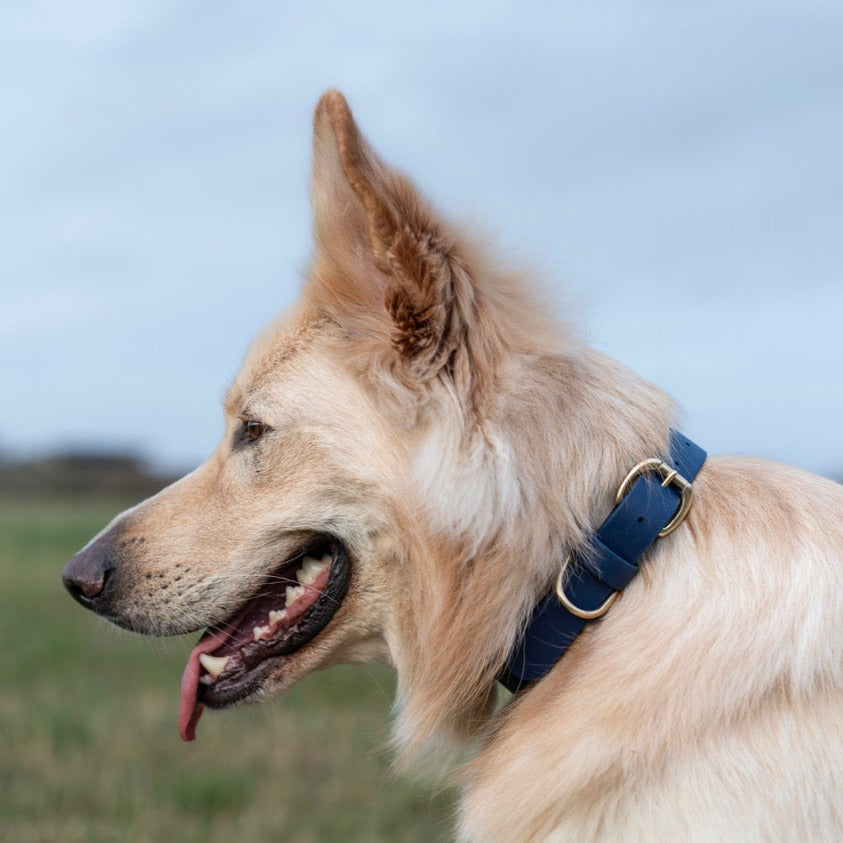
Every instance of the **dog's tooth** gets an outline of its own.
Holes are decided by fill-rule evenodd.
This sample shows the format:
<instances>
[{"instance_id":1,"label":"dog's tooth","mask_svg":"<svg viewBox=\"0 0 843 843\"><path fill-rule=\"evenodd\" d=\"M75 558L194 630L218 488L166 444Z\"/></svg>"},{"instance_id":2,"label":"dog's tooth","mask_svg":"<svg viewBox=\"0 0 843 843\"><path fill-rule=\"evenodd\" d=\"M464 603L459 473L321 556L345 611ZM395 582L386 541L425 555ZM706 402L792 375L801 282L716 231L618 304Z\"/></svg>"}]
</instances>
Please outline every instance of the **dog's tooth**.
<instances>
[{"instance_id":1,"label":"dog's tooth","mask_svg":"<svg viewBox=\"0 0 843 843\"><path fill-rule=\"evenodd\" d=\"M269 620L271 627L281 622L286 618L287 614L286 610L271 610L269 613Z\"/></svg>"},{"instance_id":2,"label":"dog's tooth","mask_svg":"<svg viewBox=\"0 0 843 843\"><path fill-rule=\"evenodd\" d=\"M267 636L268 636L271 631L270 625L266 625L262 626L258 625L253 628L253 640L258 641Z\"/></svg>"},{"instance_id":3,"label":"dog's tooth","mask_svg":"<svg viewBox=\"0 0 843 843\"><path fill-rule=\"evenodd\" d=\"M199 679L199 682L204 685L209 686L215 681L215 678L207 674L203 674Z\"/></svg>"},{"instance_id":4,"label":"dog's tooth","mask_svg":"<svg viewBox=\"0 0 843 843\"><path fill-rule=\"evenodd\" d=\"M290 606L293 603L301 596L305 593L305 589L301 586L286 586L285 595L286 600L285 604L285 608Z\"/></svg>"},{"instance_id":5,"label":"dog's tooth","mask_svg":"<svg viewBox=\"0 0 843 843\"><path fill-rule=\"evenodd\" d=\"M310 585L322 569L321 562L313 556L304 556L302 567L296 571L296 579L303 585Z\"/></svg>"},{"instance_id":6,"label":"dog's tooth","mask_svg":"<svg viewBox=\"0 0 843 843\"><path fill-rule=\"evenodd\" d=\"M303 567L296 572L297 580L304 586L309 586L317 577L321 569L321 563L315 560L309 558L305 560Z\"/></svg>"},{"instance_id":7,"label":"dog's tooth","mask_svg":"<svg viewBox=\"0 0 843 843\"><path fill-rule=\"evenodd\" d=\"M216 679L224 670L230 658L229 656L219 657L215 657L203 652L199 657L199 662L213 679Z\"/></svg>"},{"instance_id":8,"label":"dog's tooth","mask_svg":"<svg viewBox=\"0 0 843 843\"><path fill-rule=\"evenodd\" d=\"M331 557L326 553L321 561L311 557L305 559L303 567L297 576L302 584L308 585L312 584L323 571L331 565Z\"/></svg>"}]
</instances>

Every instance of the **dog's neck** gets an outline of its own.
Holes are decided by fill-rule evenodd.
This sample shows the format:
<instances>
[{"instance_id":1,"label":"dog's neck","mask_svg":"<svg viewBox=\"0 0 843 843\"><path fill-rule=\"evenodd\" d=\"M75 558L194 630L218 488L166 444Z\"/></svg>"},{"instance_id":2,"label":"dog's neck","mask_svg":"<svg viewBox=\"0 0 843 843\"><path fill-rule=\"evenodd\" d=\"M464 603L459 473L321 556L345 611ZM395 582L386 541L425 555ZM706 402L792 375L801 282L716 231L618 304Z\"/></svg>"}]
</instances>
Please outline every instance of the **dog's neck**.
<instances>
[{"instance_id":1,"label":"dog's neck","mask_svg":"<svg viewBox=\"0 0 843 843\"><path fill-rule=\"evenodd\" d=\"M615 491L632 464L666 451L674 409L668 397L618 364L591 349L568 347L563 353L534 350L507 356L496 374L496 401L486 401L487 415L477 421L467 447L453 434L455 409L446 402L419 449L411 483L418 496L429 536L424 557L411 560L406 569L412 573L406 587L427 597L409 602L400 622L403 641L414 643L394 654L404 706L398 728L413 746L445 728L460 735L474 735L491 701L497 673L541 595L546 592L564 556L581 545L612 509Z\"/></svg>"},{"instance_id":2,"label":"dog's neck","mask_svg":"<svg viewBox=\"0 0 843 843\"><path fill-rule=\"evenodd\" d=\"M505 533L508 557L501 575L509 580L510 594L519 594L518 615L510 619L510 631L521 629L540 596L544 594L562 559L581 548L613 508L616 490L631 466L651 456L668 453L670 432L675 413L673 402L659 390L613 360L585 347L565 355L526 359L515 365L506 413L519 424L509 424L511 453L519 488L518 514L489 543L498 544Z\"/></svg>"},{"instance_id":3,"label":"dog's neck","mask_svg":"<svg viewBox=\"0 0 843 843\"><path fill-rule=\"evenodd\" d=\"M639 560L657 539L665 537L679 527L689 513L693 498L693 481L705 461L706 453L685 436L673 431L668 452L640 461L630 468L614 497L614 508L599 529L589 535L587 546L576 550L561 562L553 585L535 606L529 620L498 679L508 689L517 692L542 679L556 664L587 624L600 618L613 606L619 595L639 572Z\"/></svg>"}]
</instances>

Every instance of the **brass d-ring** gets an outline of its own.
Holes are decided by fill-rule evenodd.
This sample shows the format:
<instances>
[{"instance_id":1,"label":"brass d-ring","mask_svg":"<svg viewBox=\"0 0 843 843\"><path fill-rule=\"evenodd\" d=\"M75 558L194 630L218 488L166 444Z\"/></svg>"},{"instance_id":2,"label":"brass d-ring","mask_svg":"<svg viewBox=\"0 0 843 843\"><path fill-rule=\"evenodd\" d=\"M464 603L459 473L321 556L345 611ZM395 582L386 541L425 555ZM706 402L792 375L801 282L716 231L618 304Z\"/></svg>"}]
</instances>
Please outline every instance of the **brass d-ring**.
<instances>
[{"instance_id":1,"label":"brass d-ring","mask_svg":"<svg viewBox=\"0 0 843 843\"><path fill-rule=\"evenodd\" d=\"M565 609L575 616L585 620L593 620L599 618L605 614L617 599L619 595L619 591L613 591L607 598L600 607L594 610L585 610L578 607L569 600L564 589L564 576L572 558L569 555L562 565L556 579L555 586L555 591L559 600Z\"/></svg>"}]
</instances>

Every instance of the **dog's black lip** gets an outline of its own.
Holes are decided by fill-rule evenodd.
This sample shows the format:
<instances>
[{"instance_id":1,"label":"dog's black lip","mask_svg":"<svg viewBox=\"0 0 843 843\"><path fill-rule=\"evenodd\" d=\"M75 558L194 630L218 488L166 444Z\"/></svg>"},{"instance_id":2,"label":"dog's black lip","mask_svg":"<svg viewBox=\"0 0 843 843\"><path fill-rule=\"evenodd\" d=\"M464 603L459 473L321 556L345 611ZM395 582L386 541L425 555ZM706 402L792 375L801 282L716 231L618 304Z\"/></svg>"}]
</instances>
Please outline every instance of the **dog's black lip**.
<instances>
[{"instance_id":1,"label":"dog's black lip","mask_svg":"<svg viewBox=\"0 0 843 843\"><path fill-rule=\"evenodd\" d=\"M236 674L230 678L220 678L212 686L200 685L197 694L197 701L213 709L222 709L230 707L246 700L257 692L267 675L273 672L278 663L283 659L282 655L266 658L255 667L244 674Z\"/></svg>"},{"instance_id":2,"label":"dog's black lip","mask_svg":"<svg viewBox=\"0 0 843 843\"><path fill-rule=\"evenodd\" d=\"M302 616L286 638L265 643L256 642L243 646L242 667L238 665L230 676L222 675L211 685L200 684L197 693L197 701L215 709L226 708L245 700L257 692L265 679L285 657L299 650L319 635L330 622L340 607L349 587L352 567L348 552L344 544L334 537L320 536L308 543L294 558L305 555L309 549L327 541L331 548L332 560L330 577L322 594ZM254 597L244 603L238 613L252 601ZM289 563L285 563L281 570L287 567Z\"/></svg>"}]
</instances>

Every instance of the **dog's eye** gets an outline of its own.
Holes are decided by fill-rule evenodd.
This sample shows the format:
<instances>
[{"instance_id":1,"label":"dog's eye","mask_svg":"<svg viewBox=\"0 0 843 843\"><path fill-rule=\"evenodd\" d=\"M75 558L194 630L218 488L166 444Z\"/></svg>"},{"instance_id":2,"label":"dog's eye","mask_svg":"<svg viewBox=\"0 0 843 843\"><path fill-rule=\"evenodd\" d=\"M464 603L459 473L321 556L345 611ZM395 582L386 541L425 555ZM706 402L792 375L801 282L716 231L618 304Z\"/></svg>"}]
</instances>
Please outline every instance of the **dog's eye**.
<instances>
[{"instance_id":1,"label":"dog's eye","mask_svg":"<svg viewBox=\"0 0 843 843\"><path fill-rule=\"evenodd\" d=\"M242 419L240 428L237 439L237 444L247 444L255 442L263 435L266 429L266 425L259 421L252 419Z\"/></svg>"}]
</instances>

